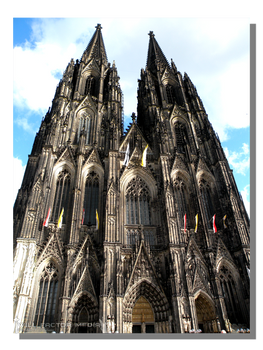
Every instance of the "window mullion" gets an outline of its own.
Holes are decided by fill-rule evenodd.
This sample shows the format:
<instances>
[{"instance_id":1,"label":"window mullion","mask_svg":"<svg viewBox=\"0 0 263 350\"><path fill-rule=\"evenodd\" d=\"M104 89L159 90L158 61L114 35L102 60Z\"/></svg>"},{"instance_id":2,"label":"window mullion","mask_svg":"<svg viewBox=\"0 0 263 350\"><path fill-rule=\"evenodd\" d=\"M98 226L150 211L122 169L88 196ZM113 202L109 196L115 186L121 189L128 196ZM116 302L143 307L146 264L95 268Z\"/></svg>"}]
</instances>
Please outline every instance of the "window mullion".
<instances>
[{"instance_id":1,"label":"window mullion","mask_svg":"<svg viewBox=\"0 0 263 350\"><path fill-rule=\"evenodd\" d=\"M44 278L41 282L40 280L40 286L42 281L42 288L40 292L41 294L39 298L39 304L37 318L36 322L36 326L37 326L39 321L40 313L42 302L44 288L45 282Z\"/></svg>"},{"instance_id":2,"label":"window mullion","mask_svg":"<svg viewBox=\"0 0 263 350\"><path fill-rule=\"evenodd\" d=\"M45 304L43 312L43 319L42 323L44 324L46 315L46 311L48 298L50 285L50 280L52 279L48 278L48 284L47 288L46 297Z\"/></svg>"}]
</instances>

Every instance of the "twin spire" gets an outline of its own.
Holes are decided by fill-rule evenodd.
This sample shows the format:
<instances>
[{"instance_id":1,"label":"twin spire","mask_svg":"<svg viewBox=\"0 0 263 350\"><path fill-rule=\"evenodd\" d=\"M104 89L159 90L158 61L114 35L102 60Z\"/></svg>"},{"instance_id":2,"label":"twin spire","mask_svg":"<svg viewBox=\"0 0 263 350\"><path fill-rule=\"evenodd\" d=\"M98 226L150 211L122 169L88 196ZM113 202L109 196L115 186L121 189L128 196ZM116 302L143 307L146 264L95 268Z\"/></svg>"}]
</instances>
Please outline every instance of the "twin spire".
<instances>
[{"instance_id":1,"label":"twin spire","mask_svg":"<svg viewBox=\"0 0 263 350\"><path fill-rule=\"evenodd\" d=\"M102 27L101 24L97 24L95 32L82 56L82 61L88 63L91 59L95 59L99 64L102 63L107 65L108 61L103 39L101 31ZM159 64L170 67L167 60L155 38L153 31L150 31L149 34L150 38L149 45L148 49L147 62L146 66L151 70L155 71L158 63Z\"/></svg>"}]
</instances>

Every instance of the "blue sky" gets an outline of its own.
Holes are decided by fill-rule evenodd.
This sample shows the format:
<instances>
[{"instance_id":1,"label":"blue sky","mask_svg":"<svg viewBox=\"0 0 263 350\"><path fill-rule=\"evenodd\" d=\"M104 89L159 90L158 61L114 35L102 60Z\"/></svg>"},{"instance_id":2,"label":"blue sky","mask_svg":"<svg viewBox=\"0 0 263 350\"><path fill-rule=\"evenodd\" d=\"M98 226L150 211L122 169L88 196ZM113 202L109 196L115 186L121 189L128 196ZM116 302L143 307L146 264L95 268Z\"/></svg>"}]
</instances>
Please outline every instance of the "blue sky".
<instances>
[{"instance_id":1,"label":"blue sky","mask_svg":"<svg viewBox=\"0 0 263 350\"><path fill-rule=\"evenodd\" d=\"M13 22L13 123L14 191L14 200L21 183L24 169L33 144L34 138L43 117L52 103L56 87L62 74L71 58L80 59L98 23L102 24L102 32L109 63L115 60L120 78L120 82L124 95L124 110L126 126L130 121L131 112L136 112L137 81L140 77L140 68L145 68L149 38L148 34L151 29L169 62L172 58L181 74L186 72L196 87L214 129L218 133L230 165L233 170L236 181L248 211L250 198L249 173L250 168L249 107L249 19L215 19L147 18L105 18L47 18L41 19L15 18Z\"/></svg>"}]
</instances>

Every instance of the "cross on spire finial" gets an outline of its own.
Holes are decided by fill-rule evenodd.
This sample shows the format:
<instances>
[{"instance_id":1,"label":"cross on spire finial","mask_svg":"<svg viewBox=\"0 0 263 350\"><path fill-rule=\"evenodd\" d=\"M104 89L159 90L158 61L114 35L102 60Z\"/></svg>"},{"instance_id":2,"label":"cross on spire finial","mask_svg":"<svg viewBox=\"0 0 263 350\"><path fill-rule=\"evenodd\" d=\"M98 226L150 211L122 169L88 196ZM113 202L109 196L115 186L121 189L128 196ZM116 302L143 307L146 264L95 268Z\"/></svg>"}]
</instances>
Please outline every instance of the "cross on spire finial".
<instances>
[{"instance_id":1,"label":"cross on spire finial","mask_svg":"<svg viewBox=\"0 0 263 350\"><path fill-rule=\"evenodd\" d=\"M131 117L133 122L134 123L136 119L135 113L133 112Z\"/></svg>"},{"instance_id":2,"label":"cross on spire finial","mask_svg":"<svg viewBox=\"0 0 263 350\"><path fill-rule=\"evenodd\" d=\"M94 28L98 29L102 29L101 24L96 24L98 25Z\"/></svg>"},{"instance_id":3,"label":"cross on spire finial","mask_svg":"<svg viewBox=\"0 0 263 350\"><path fill-rule=\"evenodd\" d=\"M151 31L147 34L151 37L154 37L155 36L153 32L154 31Z\"/></svg>"}]
</instances>

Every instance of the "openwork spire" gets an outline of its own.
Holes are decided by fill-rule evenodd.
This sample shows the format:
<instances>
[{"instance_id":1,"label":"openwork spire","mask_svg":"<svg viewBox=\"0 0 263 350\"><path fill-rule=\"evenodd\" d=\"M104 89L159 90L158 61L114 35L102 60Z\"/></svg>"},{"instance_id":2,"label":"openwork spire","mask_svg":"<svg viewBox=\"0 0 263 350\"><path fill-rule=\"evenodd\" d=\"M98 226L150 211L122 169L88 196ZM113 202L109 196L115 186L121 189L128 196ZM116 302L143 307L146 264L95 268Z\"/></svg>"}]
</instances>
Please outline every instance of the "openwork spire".
<instances>
[{"instance_id":1,"label":"openwork spire","mask_svg":"<svg viewBox=\"0 0 263 350\"><path fill-rule=\"evenodd\" d=\"M86 62L86 63L92 59L95 59L99 64L102 63L107 64L108 61L103 39L102 35L101 30L102 29L101 24L97 24L95 33L94 34L82 56L82 61Z\"/></svg>"},{"instance_id":2,"label":"openwork spire","mask_svg":"<svg viewBox=\"0 0 263 350\"><path fill-rule=\"evenodd\" d=\"M166 67L168 66L170 68L169 64L158 43L155 38L154 32L150 31L148 35L150 36L150 39L148 48L147 65L146 63L147 68L151 70L152 71L156 71L157 65L159 65L162 67Z\"/></svg>"}]
</instances>

